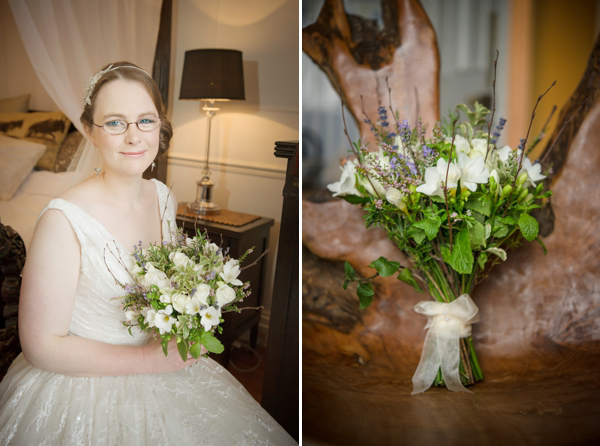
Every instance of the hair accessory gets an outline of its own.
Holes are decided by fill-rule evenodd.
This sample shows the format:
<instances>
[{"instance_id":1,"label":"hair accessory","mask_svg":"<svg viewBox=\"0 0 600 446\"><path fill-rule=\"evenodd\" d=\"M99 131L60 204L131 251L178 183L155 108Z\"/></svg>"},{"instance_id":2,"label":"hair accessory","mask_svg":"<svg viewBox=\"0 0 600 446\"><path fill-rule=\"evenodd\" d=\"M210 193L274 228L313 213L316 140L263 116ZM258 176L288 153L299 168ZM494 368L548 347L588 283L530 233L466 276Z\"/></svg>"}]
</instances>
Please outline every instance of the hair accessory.
<instances>
[{"instance_id":1,"label":"hair accessory","mask_svg":"<svg viewBox=\"0 0 600 446\"><path fill-rule=\"evenodd\" d=\"M91 96L94 90L97 83L104 74L111 71L121 68L131 68L139 70L146 74L147 76L151 77L146 71L138 67L130 65L117 66L113 68L113 63L104 70L100 71L91 77L87 82L83 97L84 107L87 105L91 105Z\"/></svg>"}]
</instances>

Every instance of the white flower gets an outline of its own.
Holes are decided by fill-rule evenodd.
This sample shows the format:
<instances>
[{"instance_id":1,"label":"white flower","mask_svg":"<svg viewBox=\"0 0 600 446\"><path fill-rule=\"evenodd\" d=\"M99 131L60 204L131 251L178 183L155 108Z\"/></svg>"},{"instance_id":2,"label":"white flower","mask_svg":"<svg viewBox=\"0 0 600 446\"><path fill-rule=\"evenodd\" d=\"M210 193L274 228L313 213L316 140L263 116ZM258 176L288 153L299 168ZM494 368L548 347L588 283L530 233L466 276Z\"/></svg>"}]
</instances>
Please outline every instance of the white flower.
<instances>
[{"instance_id":1,"label":"white flower","mask_svg":"<svg viewBox=\"0 0 600 446\"><path fill-rule=\"evenodd\" d=\"M180 313L184 313L185 308L188 303L189 303L191 299L189 295L180 293L176 293L171 296L171 300L173 307L176 311Z\"/></svg>"},{"instance_id":2,"label":"white flower","mask_svg":"<svg viewBox=\"0 0 600 446\"><path fill-rule=\"evenodd\" d=\"M467 155L472 159L478 157L476 156L481 156L485 159L487 151L488 144L486 139L479 138L475 138L471 140L472 149Z\"/></svg>"},{"instance_id":3,"label":"white flower","mask_svg":"<svg viewBox=\"0 0 600 446\"><path fill-rule=\"evenodd\" d=\"M165 310L160 310L156 316L155 321L155 326L159 329L160 335L171 331L173 325L177 320L169 314L162 312Z\"/></svg>"},{"instance_id":4,"label":"white flower","mask_svg":"<svg viewBox=\"0 0 600 446\"><path fill-rule=\"evenodd\" d=\"M165 294L161 294L160 299L159 297L160 302L165 303L172 303L171 295L167 293L163 293Z\"/></svg>"},{"instance_id":5,"label":"white flower","mask_svg":"<svg viewBox=\"0 0 600 446\"><path fill-rule=\"evenodd\" d=\"M198 276L201 276L204 272L204 267L200 264L196 264L194 267L194 271L196 272Z\"/></svg>"},{"instance_id":6,"label":"white flower","mask_svg":"<svg viewBox=\"0 0 600 446\"><path fill-rule=\"evenodd\" d=\"M169 255L169 259L174 262L175 267L183 269L184 268L191 264L193 265L194 263L192 260L183 253L179 252L171 252Z\"/></svg>"},{"instance_id":7,"label":"white flower","mask_svg":"<svg viewBox=\"0 0 600 446\"><path fill-rule=\"evenodd\" d=\"M507 162L508 159L510 155L513 151L510 146L507 145L497 150L498 158L503 162Z\"/></svg>"},{"instance_id":8,"label":"white flower","mask_svg":"<svg viewBox=\"0 0 600 446\"><path fill-rule=\"evenodd\" d=\"M131 310L127 310L125 313L125 317L127 321L132 321L137 318L137 314L135 311Z\"/></svg>"},{"instance_id":9,"label":"white flower","mask_svg":"<svg viewBox=\"0 0 600 446\"><path fill-rule=\"evenodd\" d=\"M391 188L386 191L386 197L387 201L394 205L406 213L407 207L403 200L404 195L396 188Z\"/></svg>"},{"instance_id":10,"label":"white flower","mask_svg":"<svg viewBox=\"0 0 600 446\"><path fill-rule=\"evenodd\" d=\"M201 320L200 322L206 332L210 331L212 327L218 325L220 322L221 311L213 307L209 307L201 311L200 312Z\"/></svg>"},{"instance_id":11,"label":"white flower","mask_svg":"<svg viewBox=\"0 0 600 446\"><path fill-rule=\"evenodd\" d=\"M472 193L476 191L478 182L480 184L487 183L489 176L489 170L485 167L484 156L478 156L473 159L471 159L463 153L458 153L458 165L461 170L461 177L460 175L461 186L468 188Z\"/></svg>"},{"instance_id":12,"label":"white flower","mask_svg":"<svg viewBox=\"0 0 600 446\"><path fill-rule=\"evenodd\" d=\"M196 246L195 245L194 239L187 237L186 238L185 242L186 246L187 246L192 248Z\"/></svg>"},{"instance_id":13,"label":"white flower","mask_svg":"<svg viewBox=\"0 0 600 446\"><path fill-rule=\"evenodd\" d=\"M185 310L186 314L193 315L199 313L201 305L201 303L198 298L194 297L192 297L188 303L186 305Z\"/></svg>"},{"instance_id":14,"label":"white flower","mask_svg":"<svg viewBox=\"0 0 600 446\"><path fill-rule=\"evenodd\" d=\"M204 248L204 253L207 255L213 254L217 254L219 258L223 258L222 252L220 247L214 243L207 243Z\"/></svg>"},{"instance_id":15,"label":"white flower","mask_svg":"<svg viewBox=\"0 0 600 446\"><path fill-rule=\"evenodd\" d=\"M355 161L349 159L344 166L340 166L342 173L339 181L334 183L328 184L327 187L332 193L333 191L333 196L348 195L355 195L360 196L360 194L356 187Z\"/></svg>"},{"instance_id":16,"label":"white flower","mask_svg":"<svg viewBox=\"0 0 600 446\"><path fill-rule=\"evenodd\" d=\"M145 323L147 323L150 327L154 327L155 325L155 318L156 320L157 311L149 307L147 307L142 310L142 315L143 315L145 319Z\"/></svg>"},{"instance_id":17,"label":"white flower","mask_svg":"<svg viewBox=\"0 0 600 446\"><path fill-rule=\"evenodd\" d=\"M454 144L456 153L464 153L468 155L471 151L471 147L468 140L462 136L460 135L455 135L454 140ZM449 143L453 142L451 137L447 137L445 141Z\"/></svg>"},{"instance_id":18,"label":"white flower","mask_svg":"<svg viewBox=\"0 0 600 446\"><path fill-rule=\"evenodd\" d=\"M436 167L428 167L425 172L425 183L417 187L416 191L429 196L433 196L435 195L444 198L443 189L443 185L446 180L446 172L447 174L447 189L451 190L456 189L461 173L459 168L455 163L451 162L448 169L448 163L443 158L439 158Z\"/></svg>"},{"instance_id":19,"label":"white flower","mask_svg":"<svg viewBox=\"0 0 600 446\"><path fill-rule=\"evenodd\" d=\"M240 273L240 269L238 260L230 259L224 264L223 268L223 272L219 273L219 274L225 283L229 283L233 285L240 286L244 284L237 278Z\"/></svg>"},{"instance_id":20,"label":"white flower","mask_svg":"<svg viewBox=\"0 0 600 446\"><path fill-rule=\"evenodd\" d=\"M198 299L201 304L204 305L208 305L208 304L207 300L210 294L211 288L209 285L205 284L201 284L196 287L196 291L194 295L194 298Z\"/></svg>"},{"instance_id":21,"label":"white flower","mask_svg":"<svg viewBox=\"0 0 600 446\"><path fill-rule=\"evenodd\" d=\"M225 284L221 284L216 292L217 303L221 307L235 300L236 296L234 289Z\"/></svg>"},{"instance_id":22,"label":"white flower","mask_svg":"<svg viewBox=\"0 0 600 446\"><path fill-rule=\"evenodd\" d=\"M522 164L522 170L525 170L527 173L527 178L523 186L528 187L531 185L535 187L536 186L535 182L542 180L547 177L541 174L541 163L535 163L533 165L528 157L524 157Z\"/></svg>"},{"instance_id":23,"label":"white flower","mask_svg":"<svg viewBox=\"0 0 600 446\"><path fill-rule=\"evenodd\" d=\"M156 285L160 289L165 289L170 288L171 284L170 280L165 273L161 271L154 267L151 263L147 263L146 268L147 272L143 277L143 284L147 286Z\"/></svg>"}]
</instances>

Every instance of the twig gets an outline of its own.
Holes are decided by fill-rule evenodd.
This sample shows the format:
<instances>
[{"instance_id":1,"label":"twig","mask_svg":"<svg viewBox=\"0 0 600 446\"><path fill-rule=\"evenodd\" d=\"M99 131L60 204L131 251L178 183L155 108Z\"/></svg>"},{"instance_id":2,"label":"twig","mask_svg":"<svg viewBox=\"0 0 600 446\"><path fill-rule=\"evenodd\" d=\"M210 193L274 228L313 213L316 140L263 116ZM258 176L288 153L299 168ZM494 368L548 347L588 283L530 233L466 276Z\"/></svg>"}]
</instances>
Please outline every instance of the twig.
<instances>
[{"instance_id":1,"label":"twig","mask_svg":"<svg viewBox=\"0 0 600 446\"><path fill-rule=\"evenodd\" d=\"M346 136L350 145L351 149L357 160L360 165L364 168L366 174L366 169L363 165L359 155L355 150L349 135L346 122L344 110L344 106L343 99L341 99L341 105L342 115L344 127L344 133ZM366 177L370 184L373 190L376 194L379 199L381 199L380 194L374 186L368 174L367 173ZM371 124L372 123L366 114L363 107L363 112ZM341 97L341 90L340 92L340 99ZM362 94L361 96L361 102L362 100Z\"/></svg>"},{"instance_id":2,"label":"twig","mask_svg":"<svg viewBox=\"0 0 600 446\"><path fill-rule=\"evenodd\" d=\"M388 77L386 75L385 81L386 79L386 85L388 89L389 105L390 112L391 112L393 117L396 124L396 129L398 126L398 121L395 113L392 107L392 103L391 88L389 85L388 81Z\"/></svg>"},{"instance_id":3,"label":"twig","mask_svg":"<svg viewBox=\"0 0 600 446\"><path fill-rule=\"evenodd\" d=\"M483 161L486 161L490 150L490 142L491 128L495 112L495 93L496 75L496 71L497 63L500 51L496 50L496 57L494 63L494 76L492 84L493 91L492 102L492 113L491 118L488 124L488 131L487 146L486 155Z\"/></svg>"},{"instance_id":4,"label":"twig","mask_svg":"<svg viewBox=\"0 0 600 446\"><path fill-rule=\"evenodd\" d=\"M257 310L264 309L264 306L260 306L256 307L243 307L229 310L221 311L222 315L223 313L234 312L238 312L242 310Z\"/></svg>"},{"instance_id":5,"label":"twig","mask_svg":"<svg viewBox=\"0 0 600 446\"><path fill-rule=\"evenodd\" d=\"M550 147L546 152L543 157L540 161L540 163L543 163L548 155L554 147L556 143L560 137L565 128L567 127L575 116L577 116L582 107L589 102L589 98L586 98L579 106L577 109L571 116L563 125L557 135L554 139L551 146Z\"/></svg>"},{"instance_id":6,"label":"twig","mask_svg":"<svg viewBox=\"0 0 600 446\"><path fill-rule=\"evenodd\" d=\"M266 255L269 251L268 247L264 252L260 254L260 255L256 260L249 264L244 266L243 268L240 268L240 272L241 271L257 264L260 259Z\"/></svg>"},{"instance_id":7,"label":"twig","mask_svg":"<svg viewBox=\"0 0 600 446\"><path fill-rule=\"evenodd\" d=\"M548 125L550 121L557 109L557 105L554 105L550 113L550 114L542 128L539 135L535 138L531 146L527 151L525 155L528 156L531 152L537 145L542 139L547 129Z\"/></svg>"},{"instance_id":8,"label":"twig","mask_svg":"<svg viewBox=\"0 0 600 446\"><path fill-rule=\"evenodd\" d=\"M452 151L454 146L455 134L455 126L458 118L453 120L452 133L452 139L450 148L450 152L448 161L446 175L444 185L444 195L447 214L449 228L450 234L450 251L451 253L453 248L452 235L452 225L449 210L448 199L447 194L447 183L450 165L452 158Z\"/></svg>"}]
</instances>

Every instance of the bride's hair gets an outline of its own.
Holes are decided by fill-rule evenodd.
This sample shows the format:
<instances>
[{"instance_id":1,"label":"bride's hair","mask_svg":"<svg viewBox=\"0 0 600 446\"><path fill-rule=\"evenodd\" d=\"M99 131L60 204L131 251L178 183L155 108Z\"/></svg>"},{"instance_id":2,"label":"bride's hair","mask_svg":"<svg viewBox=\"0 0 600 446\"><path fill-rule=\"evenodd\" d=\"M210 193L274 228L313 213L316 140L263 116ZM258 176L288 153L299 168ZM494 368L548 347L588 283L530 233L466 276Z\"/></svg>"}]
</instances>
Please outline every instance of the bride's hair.
<instances>
[{"instance_id":1,"label":"bride's hair","mask_svg":"<svg viewBox=\"0 0 600 446\"><path fill-rule=\"evenodd\" d=\"M89 129L93 127L93 115L95 107L95 98L104 85L117 79L123 79L137 82L144 87L152 99L157 110L161 121L160 131L158 156L162 155L169 147L170 141L173 133L171 124L166 117L166 108L163 102L161 94L155 81L142 69L133 63L127 62L117 62L106 66L99 72L100 76L95 83L91 85L92 91L86 93L83 112L80 118L81 123Z\"/></svg>"}]
</instances>

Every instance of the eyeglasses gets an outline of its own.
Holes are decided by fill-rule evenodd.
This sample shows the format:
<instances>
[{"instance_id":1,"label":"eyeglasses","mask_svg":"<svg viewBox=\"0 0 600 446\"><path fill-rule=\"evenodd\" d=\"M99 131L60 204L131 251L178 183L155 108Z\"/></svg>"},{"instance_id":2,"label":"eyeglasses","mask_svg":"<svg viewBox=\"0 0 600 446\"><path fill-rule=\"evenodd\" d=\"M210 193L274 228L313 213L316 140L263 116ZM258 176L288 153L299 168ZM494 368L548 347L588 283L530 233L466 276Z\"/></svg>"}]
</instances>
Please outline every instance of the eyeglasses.
<instances>
[{"instance_id":1,"label":"eyeglasses","mask_svg":"<svg viewBox=\"0 0 600 446\"><path fill-rule=\"evenodd\" d=\"M158 128L161 122L159 118L151 116L153 117L145 117L133 122L126 122L122 120L115 119L107 122L102 125L100 125L93 123L93 125L103 128L105 132L109 134L114 135L125 133L128 129L129 125L135 123L140 131L149 132Z\"/></svg>"}]
</instances>

